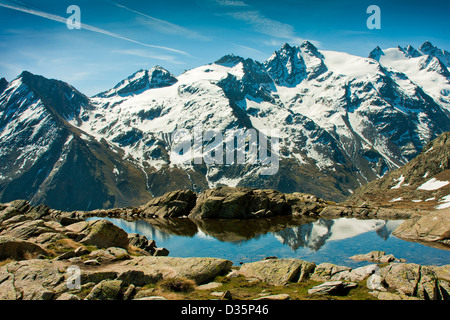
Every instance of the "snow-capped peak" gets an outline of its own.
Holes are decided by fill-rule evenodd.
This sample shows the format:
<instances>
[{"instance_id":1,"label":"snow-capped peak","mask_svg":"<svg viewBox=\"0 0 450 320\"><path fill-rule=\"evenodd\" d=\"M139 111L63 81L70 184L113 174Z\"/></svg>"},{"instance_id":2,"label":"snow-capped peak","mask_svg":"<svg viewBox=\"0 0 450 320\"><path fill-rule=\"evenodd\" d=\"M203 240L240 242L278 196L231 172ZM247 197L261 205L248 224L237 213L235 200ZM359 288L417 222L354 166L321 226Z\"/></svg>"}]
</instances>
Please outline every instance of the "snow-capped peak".
<instances>
[{"instance_id":1,"label":"snow-capped peak","mask_svg":"<svg viewBox=\"0 0 450 320\"><path fill-rule=\"evenodd\" d=\"M438 58L448 69L450 66L450 53L433 45L430 41L426 41L419 49L420 52L425 55L429 55Z\"/></svg>"},{"instance_id":2,"label":"snow-capped peak","mask_svg":"<svg viewBox=\"0 0 450 320\"><path fill-rule=\"evenodd\" d=\"M370 52L369 57L370 58L379 61L380 57L384 55L384 53L382 49L378 46L375 49Z\"/></svg>"},{"instance_id":3,"label":"snow-capped peak","mask_svg":"<svg viewBox=\"0 0 450 320\"><path fill-rule=\"evenodd\" d=\"M178 81L170 72L160 66L156 66L149 70L142 69L136 72L127 78L118 83L113 89L100 93L95 97L107 98L115 96L130 96L138 94L148 89L161 88L173 85Z\"/></svg>"}]
</instances>

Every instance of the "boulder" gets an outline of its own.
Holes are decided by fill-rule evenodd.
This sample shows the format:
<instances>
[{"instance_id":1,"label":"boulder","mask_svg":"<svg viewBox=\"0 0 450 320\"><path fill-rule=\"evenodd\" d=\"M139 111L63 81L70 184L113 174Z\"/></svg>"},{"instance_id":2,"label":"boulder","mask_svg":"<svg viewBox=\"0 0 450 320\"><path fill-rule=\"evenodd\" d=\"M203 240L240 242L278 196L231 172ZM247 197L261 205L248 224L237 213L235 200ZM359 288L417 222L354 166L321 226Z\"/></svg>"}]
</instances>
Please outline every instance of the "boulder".
<instances>
[{"instance_id":1,"label":"boulder","mask_svg":"<svg viewBox=\"0 0 450 320\"><path fill-rule=\"evenodd\" d=\"M240 187L218 187L204 192L198 196L196 204L189 215L190 218L197 219L209 218L224 219L242 219L266 217L276 215L286 215L291 214L291 207L287 202L284 194L274 190L262 190Z\"/></svg>"},{"instance_id":2,"label":"boulder","mask_svg":"<svg viewBox=\"0 0 450 320\"><path fill-rule=\"evenodd\" d=\"M179 190L177 191L169 192L160 197L155 198L149 201L143 208L141 215L147 217L172 218L184 216L187 216L195 205L197 196L194 191L188 190Z\"/></svg>"},{"instance_id":3,"label":"boulder","mask_svg":"<svg viewBox=\"0 0 450 320\"><path fill-rule=\"evenodd\" d=\"M387 300L391 301L398 300L421 300L418 298L412 297L402 294L397 294L389 292L371 291L373 292L368 292L379 300Z\"/></svg>"},{"instance_id":4,"label":"boulder","mask_svg":"<svg viewBox=\"0 0 450 320\"><path fill-rule=\"evenodd\" d=\"M290 298L289 294L279 294L275 295L271 295L263 296L252 300L260 301L258 300L272 300L276 301L289 300Z\"/></svg>"},{"instance_id":5,"label":"boulder","mask_svg":"<svg viewBox=\"0 0 450 320\"><path fill-rule=\"evenodd\" d=\"M42 204L35 207L32 207L26 214L26 216L34 220L39 219L41 219L50 214L50 208Z\"/></svg>"},{"instance_id":6,"label":"boulder","mask_svg":"<svg viewBox=\"0 0 450 320\"><path fill-rule=\"evenodd\" d=\"M89 254L89 259L94 259L100 262L111 262L115 261L126 260L130 258L129 254L126 250L122 248L110 247L111 248L97 250L93 251Z\"/></svg>"},{"instance_id":7,"label":"boulder","mask_svg":"<svg viewBox=\"0 0 450 320\"><path fill-rule=\"evenodd\" d=\"M12 237L18 238L23 240L27 240L31 238L36 237L44 233L56 233L56 230L46 226L44 220L37 219L39 220L35 220L25 221L14 224L10 226L2 232L2 235L6 235Z\"/></svg>"},{"instance_id":8,"label":"boulder","mask_svg":"<svg viewBox=\"0 0 450 320\"><path fill-rule=\"evenodd\" d=\"M85 221L82 221L75 223L65 226L65 229L68 231L66 232L80 233L84 232L89 227L90 223L91 222Z\"/></svg>"},{"instance_id":9,"label":"boulder","mask_svg":"<svg viewBox=\"0 0 450 320\"><path fill-rule=\"evenodd\" d=\"M74 301L77 301L81 299L77 296L73 294L68 293L65 293L61 294L56 300Z\"/></svg>"},{"instance_id":10,"label":"boulder","mask_svg":"<svg viewBox=\"0 0 450 320\"><path fill-rule=\"evenodd\" d=\"M359 261L366 261L384 264L382 263L387 263L395 261L399 262L404 260L400 260L396 258L391 254L387 254L383 251L372 251L370 252L365 254L361 254L355 255L349 258Z\"/></svg>"},{"instance_id":11,"label":"boulder","mask_svg":"<svg viewBox=\"0 0 450 320\"><path fill-rule=\"evenodd\" d=\"M204 284L196 287L195 289L198 290L212 290L222 286L224 284L217 282L209 282L211 283Z\"/></svg>"},{"instance_id":12,"label":"boulder","mask_svg":"<svg viewBox=\"0 0 450 320\"><path fill-rule=\"evenodd\" d=\"M287 202L291 208L293 215L317 215L322 211L325 206L325 202L323 200L312 195L300 193L294 193L290 194L284 194Z\"/></svg>"},{"instance_id":13,"label":"boulder","mask_svg":"<svg viewBox=\"0 0 450 320\"><path fill-rule=\"evenodd\" d=\"M153 256L168 256L170 252L165 248L155 248L153 254Z\"/></svg>"},{"instance_id":14,"label":"boulder","mask_svg":"<svg viewBox=\"0 0 450 320\"><path fill-rule=\"evenodd\" d=\"M54 295L58 292L61 285L65 287L63 266L54 261L46 260L26 260L24 261L12 262L0 268L0 300L48 300L53 299Z\"/></svg>"},{"instance_id":15,"label":"boulder","mask_svg":"<svg viewBox=\"0 0 450 320\"><path fill-rule=\"evenodd\" d=\"M40 255L49 256L48 252L38 245L34 243L10 237L4 236L0 236L0 261L7 259L20 260L29 259Z\"/></svg>"},{"instance_id":16,"label":"boulder","mask_svg":"<svg viewBox=\"0 0 450 320\"><path fill-rule=\"evenodd\" d=\"M30 210L31 206L29 201L25 200L15 200L11 202L6 205L17 209L24 214L28 212Z\"/></svg>"},{"instance_id":17,"label":"boulder","mask_svg":"<svg viewBox=\"0 0 450 320\"><path fill-rule=\"evenodd\" d=\"M118 262L112 265L105 266L102 270L107 271L116 272L119 279L124 279L125 275L129 280L127 284L132 283L138 287L143 285L135 283L130 280L134 277L139 280L138 276L152 281L147 283L154 283L162 279L177 278L186 278L194 281L198 284L205 284L219 275L225 274L231 271L232 262L228 260L212 258L187 258L159 257L145 256L143 257L134 257L133 259Z\"/></svg>"},{"instance_id":18,"label":"boulder","mask_svg":"<svg viewBox=\"0 0 450 320\"><path fill-rule=\"evenodd\" d=\"M350 273L351 269L351 268L343 266L340 266L329 263L323 263L316 266L313 273L311 276L311 280L322 281L337 280L342 279Z\"/></svg>"},{"instance_id":19,"label":"boulder","mask_svg":"<svg viewBox=\"0 0 450 320\"><path fill-rule=\"evenodd\" d=\"M135 233L130 233L132 234L128 234L129 245L134 246L147 252L151 254L153 254L156 248L156 244L154 240L148 240L145 236Z\"/></svg>"},{"instance_id":20,"label":"boulder","mask_svg":"<svg viewBox=\"0 0 450 320\"><path fill-rule=\"evenodd\" d=\"M91 291L85 299L86 300L116 300L121 290L122 285L122 281L118 280L104 280L99 283L93 287Z\"/></svg>"},{"instance_id":21,"label":"boulder","mask_svg":"<svg viewBox=\"0 0 450 320\"><path fill-rule=\"evenodd\" d=\"M437 275L439 279L449 281L450 283L450 265L444 265L442 266L426 266L429 268L434 271Z\"/></svg>"},{"instance_id":22,"label":"boulder","mask_svg":"<svg viewBox=\"0 0 450 320\"><path fill-rule=\"evenodd\" d=\"M294 282L301 281L309 275L314 269L315 265L316 264L297 259L269 259L250 263L244 263L241 267L238 273L248 278L255 278L273 285L284 285L290 282Z\"/></svg>"},{"instance_id":23,"label":"boulder","mask_svg":"<svg viewBox=\"0 0 450 320\"><path fill-rule=\"evenodd\" d=\"M23 213L18 209L14 207L10 206L9 206L0 211L0 222L4 223L3 222L12 218L19 215L23 215Z\"/></svg>"},{"instance_id":24,"label":"boulder","mask_svg":"<svg viewBox=\"0 0 450 320\"><path fill-rule=\"evenodd\" d=\"M395 289L400 293L405 295L427 300L437 300L442 299L442 296L440 288L440 281L436 273L431 268L410 263L392 263L380 270L382 278L388 287L388 288Z\"/></svg>"},{"instance_id":25,"label":"boulder","mask_svg":"<svg viewBox=\"0 0 450 320\"><path fill-rule=\"evenodd\" d=\"M432 242L440 242L450 244L450 220L449 218L450 210L437 210L425 215L417 215L405 221L397 228L396 228L392 234L396 237L406 240Z\"/></svg>"},{"instance_id":26,"label":"boulder","mask_svg":"<svg viewBox=\"0 0 450 320\"><path fill-rule=\"evenodd\" d=\"M358 285L356 283L348 282L336 281L332 281L330 282L326 282L317 286L314 287L308 290L308 294L316 294L323 295L321 294L338 295L347 295L350 289L354 288Z\"/></svg>"},{"instance_id":27,"label":"boulder","mask_svg":"<svg viewBox=\"0 0 450 320\"><path fill-rule=\"evenodd\" d=\"M343 280L341 281L359 282L363 280L373 274L378 267L375 265L369 265L353 269L348 267L335 265L330 263L323 263L316 266L312 275L311 274L311 279L318 281L336 281Z\"/></svg>"},{"instance_id":28,"label":"boulder","mask_svg":"<svg viewBox=\"0 0 450 320\"><path fill-rule=\"evenodd\" d=\"M127 248L129 243L128 240L128 234L122 229L116 226L111 222L102 218L101 220L90 221L89 224L87 234L80 242L85 245L91 245L95 246L99 248L105 248L114 247Z\"/></svg>"}]
</instances>

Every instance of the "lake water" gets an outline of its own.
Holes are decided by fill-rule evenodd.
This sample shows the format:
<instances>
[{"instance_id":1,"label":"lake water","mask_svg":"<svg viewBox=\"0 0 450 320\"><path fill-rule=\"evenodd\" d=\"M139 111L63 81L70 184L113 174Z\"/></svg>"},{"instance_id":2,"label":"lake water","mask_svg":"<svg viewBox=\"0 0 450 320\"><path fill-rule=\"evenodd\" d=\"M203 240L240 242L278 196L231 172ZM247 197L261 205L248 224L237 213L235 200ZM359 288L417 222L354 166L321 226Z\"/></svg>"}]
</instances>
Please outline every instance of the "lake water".
<instances>
[{"instance_id":1,"label":"lake water","mask_svg":"<svg viewBox=\"0 0 450 320\"><path fill-rule=\"evenodd\" d=\"M325 262L352 267L360 266L368 263L355 261L348 258L356 254L363 254L375 250L381 250L396 257L405 259L409 262L425 265L439 265L450 264L450 251L435 248L418 243L405 241L392 236L391 232L404 221L400 220L363 220L352 218L344 218L329 220L325 219L299 218L289 216L263 219L247 220L209 220L193 221L189 219L152 219L129 221L113 218L105 218L129 233L138 233L156 241L157 247L164 247L168 249L171 257L213 257L231 260L236 266L242 263L257 261L269 256L275 256L279 258L297 258L318 264ZM92 220L101 218L89 218Z\"/></svg>"}]
</instances>

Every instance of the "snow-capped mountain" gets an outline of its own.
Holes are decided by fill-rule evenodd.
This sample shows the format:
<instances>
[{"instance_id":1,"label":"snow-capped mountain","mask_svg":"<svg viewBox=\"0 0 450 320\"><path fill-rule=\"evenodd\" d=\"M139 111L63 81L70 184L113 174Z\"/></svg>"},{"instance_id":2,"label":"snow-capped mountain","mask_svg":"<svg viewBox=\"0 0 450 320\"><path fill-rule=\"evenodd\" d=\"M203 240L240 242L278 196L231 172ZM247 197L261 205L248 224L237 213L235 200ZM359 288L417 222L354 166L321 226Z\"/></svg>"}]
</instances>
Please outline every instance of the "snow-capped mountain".
<instances>
[{"instance_id":1,"label":"snow-capped mountain","mask_svg":"<svg viewBox=\"0 0 450 320\"><path fill-rule=\"evenodd\" d=\"M408 79L425 91L429 95L440 105L449 111L450 109L450 73L448 68L450 65L450 53L444 50L439 49L435 47L429 42L425 42L417 51L412 46L392 48L383 50L378 47L368 56L377 60L384 66L393 70L400 72L408 77Z\"/></svg>"},{"instance_id":2,"label":"snow-capped mountain","mask_svg":"<svg viewBox=\"0 0 450 320\"><path fill-rule=\"evenodd\" d=\"M96 95L97 97L106 98L116 96L120 96L124 97L141 93L146 90L156 88L160 88L170 86L178 81L177 79L165 69L156 65L155 67L150 70L140 70L135 73L126 79L117 84L114 88L108 91Z\"/></svg>"},{"instance_id":3,"label":"snow-capped mountain","mask_svg":"<svg viewBox=\"0 0 450 320\"><path fill-rule=\"evenodd\" d=\"M138 71L109 90L90 98L61 89L70 86L61 84L58 90L50 88L46 81L35 88L41 93L42 101L27 97L25 89L17 90L23 83L23 75L8 84L0 97L0 144L13 142L6 138L17 128L16 118L41 115L40 122L48 118L36 105L38 101L63 119L64 127L78 133L75 137L89 149L92 144L104 146L113 155L116 164L103 169L104 175L114 177L123 162L131 166L144 177L146 189L155 196L177 189L191 189L199 191L220 185L272 188L285 192L304 192L335 201L344 200L353 190L403 165L416 156L428 142L443 132L450 131L449 87L448 53L426 43L417 50L411 47L387 49L377 48L366 58L339 52L319 50L307 40L299 46L284 45L263 63L229 54L212 63L189 70L176 77L162 67ZM238 131L277 132L279 140L279 169L275 175L261 175L263 164L248 162L241 164L211 164L192 162L180 164L174 161L172 133L179 130L193 131L200 126L205 130L213 129L223 133ZM219 150L220 142L210 140L193 147L196 155ZM19 179L11 173L19 170L4 166L1 170L0 184ZM24 147L15 146L13 159L37 144L27 140L23 142ZM11 157L13 150L1 149L3 157ZM40 126L23 123L24 127L40 130ZM28 162L35 164L37 160L27 155ZM12 100L15 104L14 111L8 108ZM118 187L119 183L111 179L111 186ZM16 195L31 197L32 192ZM0 187L0 195L5 194L5 187ZM21 182L22 189L30 189Z\"/></svg>"},{"instance_id":4,"label":"snow-capped mountain","mask_svg":"<svg viewBox=\"0 0 450 320\"><path fill-rule=\"evenodd\" d=\"M0 197L3 202L19 199L27 199L34 203L44 203L54 208L65 209L88 209L140 203L146 196L145 183L143 174L122 160L119 151L103 142L90 141L87 135L68 123L68 121L81 122L79 115L82 110L91 110L90 99L72 87L60 81L46 79L24 71L20 76L11 82L0 96ZM123 173L115 175L113 171L119 169Z\"/></svg>"}]
</instances>

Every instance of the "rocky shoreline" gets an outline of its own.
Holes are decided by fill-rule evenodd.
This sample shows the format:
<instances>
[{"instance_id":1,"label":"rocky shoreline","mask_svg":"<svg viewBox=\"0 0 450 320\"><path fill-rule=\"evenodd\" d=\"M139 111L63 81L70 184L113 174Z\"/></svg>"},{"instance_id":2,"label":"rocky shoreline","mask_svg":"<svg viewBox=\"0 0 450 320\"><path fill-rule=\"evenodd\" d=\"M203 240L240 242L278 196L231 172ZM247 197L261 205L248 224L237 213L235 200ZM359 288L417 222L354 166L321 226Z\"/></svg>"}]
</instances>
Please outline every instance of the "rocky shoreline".
<instances>
[{"instance_id":1,"label":"rocky shoreline","mask_svg":"<svg viewBox=\"0 0 450 320\"><path fill-rule=\"evenodd\" d=\"M351 208L328 203L311 196L300 194L287 195L265 190L254 190L248 194L239 188L237 195L230 189L211 190L207 196L199 197L192 201L193 195L182 191L167 194L142 207L105 210L65 212L51 209L43 205L32 207L28 201L20 200L0 205L0 300L71 300L192 299L235 299L242 300L271 299L319 299L339 296L345 299L402 299L447 300L450 294L450 266L425 266L408 263L382 252L372 252L365 256L356 256L352 258L372 261L371 265L354 269L326 263L316 264L297 259L265 259L236 267L228 260L216 258L183 258L169 257L169 250L157 247L154 241L138 234L129 234L107 220L85 221L89 217L162 217L198 219L211 218L211 211L236 219L236 212L243 210L245 216L256 218L285 214L330 217L359 215L366 218L387 216L389 211L373 208ZM407 225L399 228L398 235L424 234L425 220L436 221L435 216L418 212L408 215ZM447 230L444 222L434 226L426 234L428 241L448 244ZM395 211L392 215L406 217L407 211ZM188 287L186 295L179 295L179 287ZM78 272L74 279L74 270Z\"/></svg>"}]
</instances>

